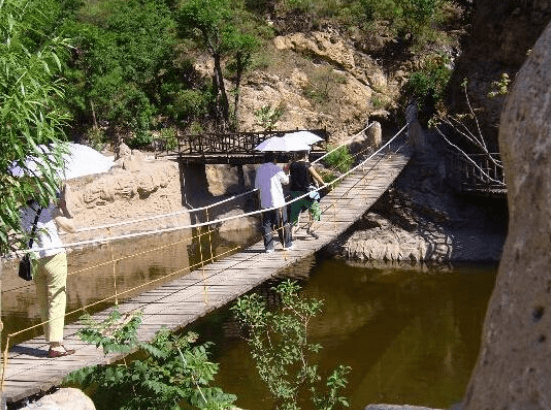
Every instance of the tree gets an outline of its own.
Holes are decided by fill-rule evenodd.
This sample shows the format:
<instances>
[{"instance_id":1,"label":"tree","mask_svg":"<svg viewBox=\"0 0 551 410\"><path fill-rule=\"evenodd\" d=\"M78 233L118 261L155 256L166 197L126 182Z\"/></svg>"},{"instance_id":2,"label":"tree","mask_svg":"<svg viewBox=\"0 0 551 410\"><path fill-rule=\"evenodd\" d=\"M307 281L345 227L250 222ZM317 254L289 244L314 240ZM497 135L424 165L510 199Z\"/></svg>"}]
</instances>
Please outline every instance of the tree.
<instances>
[{"instance_id":1,"label":"tree","mask_svg":"<svg viewBox=\"0 0 551 410\"><path fill-rule=\"evenodd\" d=\"M61 69L60 55L67 44L64 40L47 32L47 28L52 28L61 4L52 0L5 0L0 3L0 190L2 197L0 204L0 254L4 255L19 246L26 246L26 236L20 225L19 209L29 199L34 199L45 207L55 196L59 186L56 170L61 166L62 145L57 144L64 139L63 128L67 115L59 106L63 96L63 84L58 75ZM55 144L53 155L46 157L38 144ZM28 158L34 158L41 164L36 172L29 168ZM27 177L16 177L13 174L13 166L19 166Z\"/></svg>"},{"instance_id":2,"label":"tree","mask_svg":"<svg viewBox=\"0 0 551 410\"><path fill-rule=\"evenodd\" d=\"M251 57L258 46L258 42L254 36L241 31L235 22L238 11L243 11L243 3L230 0L190 0L183 4L178 13L179 28L183 36L189 36L198 42L202 48L208 51L214 60L213 79L213 87L217 100L218 117L223 121L222 127L231 126L231 117L229 100L224 78L222 63L225 58L230 57L234 60L228 67L234 69L236 76L236 84L234 106L234 117L238 110L239 96L239 87L243 73L251 63Z\"/></svg>"},{"instance_id":3,"label":"tree","mask_svg":"<svg viewBox=\"0 0 551 410\"><path fill-rule=\"evenodd\" d=\"M80 123L95 124L99 121L108 121L113 125L132 132L134 136L133 143L150 141L151 137L149 132L152 126L152 118L160 113L163 88L172 88L167 84L174 79L172 58L175 41L175 24L170 10L165 2L154 0L102 0L90 7L82 7L76 14L74 21L67 25L66 31L74 38L75 51L67 72L69 82L68 97L70 109L75 112Z\"/></svg>"}]
</instances>

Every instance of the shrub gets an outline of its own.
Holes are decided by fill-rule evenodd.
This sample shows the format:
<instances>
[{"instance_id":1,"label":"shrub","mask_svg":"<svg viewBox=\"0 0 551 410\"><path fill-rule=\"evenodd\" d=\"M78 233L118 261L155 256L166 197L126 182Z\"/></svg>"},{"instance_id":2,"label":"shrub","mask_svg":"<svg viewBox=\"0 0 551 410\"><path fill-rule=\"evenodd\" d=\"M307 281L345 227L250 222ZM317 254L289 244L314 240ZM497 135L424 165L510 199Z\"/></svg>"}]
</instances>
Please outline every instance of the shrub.
<instances>
[{"instance_id":1,"label":"shrub","mask_svg":"<svg viewBox=\"0 0 551 410\"><path fill-rule=\"evenodd\" d=\"M170 127L168 128L161 128L160 132L159 133L159 138L164 144L165 149L169 150L173 150L177 148L178 144L178 141L176 133L176 129L174 127Z\"/></svg>"},{"instance_id":2,"label":"shrub","mask_svg":"<svg viewBox=\"0 0 551 410\"><path fill-rule=\"evenodd\" d=\"M349 147L345 145L340 147L337 149L330 145L327 148L329 154L324 158L324 162L331 168L337 170L342 173L346 172L350 169L354 162L354 159L350 153Z\"/></svg>"},{"instance_id":3,"label":"shrub","mask_svg":"<svg viewBox=\"0 0 551 410\"><path fill-rule=\"evenodd\" d=\"M272 131L276 126L278 121L284 113L284 107L280 105L281 106L273 107L268 104L255 111L256 124L263 128L266 131Z\"/></svg>"},{"instance_id":4,"label":"shrub","mask_svg":"<svg viewBox=\"0 0 551 410\"><path fill-rule=\"evenodd\" d=\"M299 295L300 286L295 282L288 280L274 288L282 301L277 312L268 311L265 300L258 294L243 297L231 308L236 318L246 332L246 339L248 343L260 377L267 385L276 402L276 409L287 410L298 410L298 396L301 389L311 392L311 399L316 409L330 410L339 405L348 408L348 400L337 393L347 385L346 375L351 369L347 366L338 366L325 381L326 395L317 390L320 379L317 365L311 364L312 356L321 349L320 345L308 342L308 326L312 318L322 311L323 302L313 299L303 299Z\"/></svg>"},{"instance_id":5,"label":"shrub","mask_svg":"<svg viewBox=\"0 0 551 410\"><path fill-rule=\"evenodd\" d=\"M335 89L338 84L344 84L346 80L345 76L336 72L331 66L324 66L313 71L309 76L309 82L304 88L305 95L312 100L319 106L323 108L328 107L330 100L335 97L334 93Z\"/></svg>"},{"instance_id":6,"label":"shrub","mask_svg":"<svg viewBox=\"0 0 551 410\"><path fill-rule=\"evenodd\" d=\"M426 57L422 63L421 69L413 73L410 77L407 86L408 91L416 97L421 104L429 97L436 103L442 99L443 97L452 72L450 65L449 67L450 60L448 56L443 54L435 54Z\"/></svg>"},{"instance_id":7,"label":"shrub","mask_svg":"<svg viewBox=\"0 0 551 410\"><path fill-rule=\"evenodd\" d=\"M161 329L150 343L138 343L137 330L141 323L141 314L135 314L123 321L116 308L104 322L99 323L86 316L81 319L86 327L79 331L80 337L85 341L103 348L105 354L112 352L128 353L140 349L145 358L133 360L130 364L126 362L108 366L97 365L84 368L72 373L64 380L65 384L77 383L86 388L91 388L95 390L93 398L97 410L134 410L147 409L180 410L180 402L184 401L193 408L220 410L230 408L236 397L210 385L218 371L218 365L208 360L210 343L194 346L198 336L191 332L183 336L173 336L167 328Z\"/></svg>"}]
</instances>

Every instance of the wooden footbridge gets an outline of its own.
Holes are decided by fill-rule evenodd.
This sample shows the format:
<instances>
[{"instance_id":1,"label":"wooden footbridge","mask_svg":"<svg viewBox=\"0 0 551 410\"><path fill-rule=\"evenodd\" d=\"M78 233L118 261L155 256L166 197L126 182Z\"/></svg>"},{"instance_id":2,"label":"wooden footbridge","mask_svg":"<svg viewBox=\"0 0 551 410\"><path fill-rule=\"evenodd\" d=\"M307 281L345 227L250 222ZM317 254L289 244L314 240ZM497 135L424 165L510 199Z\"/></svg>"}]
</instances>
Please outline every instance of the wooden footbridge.
<instances>
[{"instance_id":1,"label":"wooden footbridge","mask_svg":"<svg viewBox=\"0 0 551 410\"><path fill-rule=\"evenodd\" d=\"M335 181L333 188L321 198L322 220L313 228L318 238L308 235L302 223L294 237L294 250L277 249L271 254L265 253L262 241L221 258L206 260L152 289L125 299L119 297L119 312L124 313L141 310L143 314L139 335L141 341L151 340L155 333L163 326L176 331L184 328L206 314L229 303L290 266L320 250L352 226L377 200L391 185L410 159L411 154L402 134L403 129L379 150L358 161L358 165ZM3 355L2 393L8 403L15 402L46 391L59 384L66 375L75 370L87 366L112 363L122 357L117 354L105 355L94 346L82 342L76 335L81 326L78 321L66 324L65 333L66 345L76 349L75 355L54 359L47 358L47 346L42 335L14 346L8 346ZM99 321L107 316L108 310L94 315Z\"/></svg>"},{"instance_id":2,"label":"wooden footbridge","mask_svg":"<svg viewBox=\"0 0 551 410\"><path fill-rule=\"evenodd\" d=\"M322 141L313 145L310 154L310 158L319 158L324 152L320 145L327 142L328 134L326 129L316 129L302 130L297 129L293 130L286 130L250 132L220 133L209 133L182 135L177 135L175 147L169 149L164 142L157 144L163 148L157 152L157 157L176 157L186 163L217 164L224 164L239 165L261 163L265 154L255 150L255 147L268 138L275 136L279 137L298 131L307 131L321 137ZM284 154L280 161L286 161Z\"/></svg>"}]
</instances>

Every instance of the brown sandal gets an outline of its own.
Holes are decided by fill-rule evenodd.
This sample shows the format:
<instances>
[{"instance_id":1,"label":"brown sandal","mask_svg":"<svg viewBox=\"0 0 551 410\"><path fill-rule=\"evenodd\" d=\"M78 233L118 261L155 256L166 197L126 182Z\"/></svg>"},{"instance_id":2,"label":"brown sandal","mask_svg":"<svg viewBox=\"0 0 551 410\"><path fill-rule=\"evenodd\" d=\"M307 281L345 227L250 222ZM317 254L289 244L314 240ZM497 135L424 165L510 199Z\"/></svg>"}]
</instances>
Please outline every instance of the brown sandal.
<instances>
[{"instance_id":1,"label":"brown sandal","mask_svg":"<svg viewBox=\"0 0 551 410\"><path fill-rule=\"evenodd\" d=\"M51 348L49 349L48 356L50 358L56 358L71 355L75 353L75 350L73 349L67 349L63 346L59 346L63 348L63 351L54 350Z\"/></svg>"}]
</instances>

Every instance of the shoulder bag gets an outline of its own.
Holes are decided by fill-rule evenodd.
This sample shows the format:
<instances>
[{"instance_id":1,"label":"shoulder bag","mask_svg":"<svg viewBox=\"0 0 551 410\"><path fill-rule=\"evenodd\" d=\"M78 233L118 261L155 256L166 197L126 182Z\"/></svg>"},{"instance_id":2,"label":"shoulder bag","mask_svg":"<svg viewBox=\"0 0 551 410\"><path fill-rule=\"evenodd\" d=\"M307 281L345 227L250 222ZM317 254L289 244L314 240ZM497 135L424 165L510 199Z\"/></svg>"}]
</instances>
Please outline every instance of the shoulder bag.
<instances>
[{"instance_id":1,"label":"shoulder bag","mask_svg":"<svg viewBox=\"0 0 551 410\"><path fill-rule=\"evenodd\" d=\"M27 281L32 281L32 270L30 256L27 252L21 260L19 265L19 269L18 273L19 277ZM36 214L33 224L31 232L31 236L29 242L28 248L31 249L33 243L35 231L36 231L36 227L42 208L39 208Z\"/></svg>"}]
</instances>

